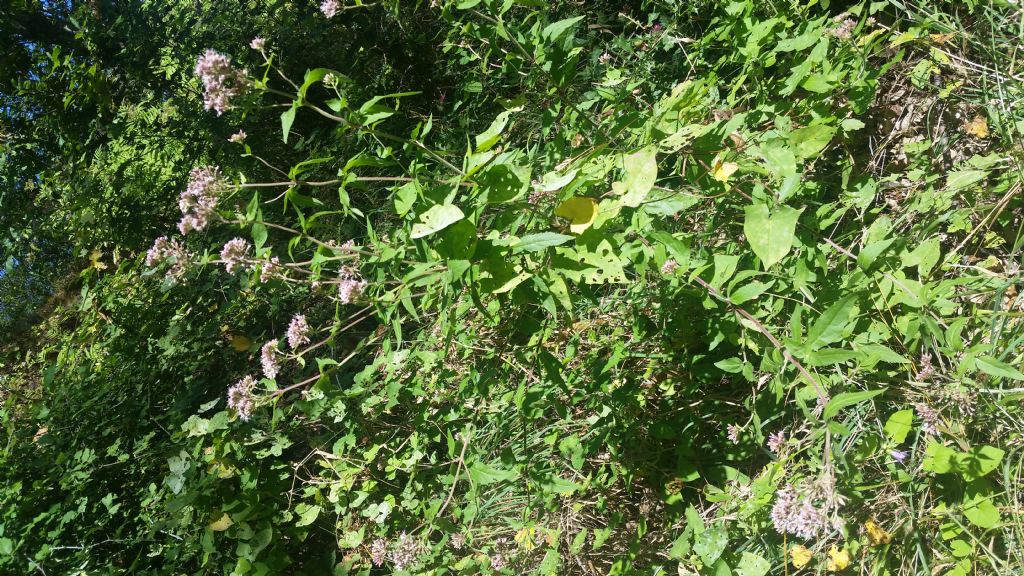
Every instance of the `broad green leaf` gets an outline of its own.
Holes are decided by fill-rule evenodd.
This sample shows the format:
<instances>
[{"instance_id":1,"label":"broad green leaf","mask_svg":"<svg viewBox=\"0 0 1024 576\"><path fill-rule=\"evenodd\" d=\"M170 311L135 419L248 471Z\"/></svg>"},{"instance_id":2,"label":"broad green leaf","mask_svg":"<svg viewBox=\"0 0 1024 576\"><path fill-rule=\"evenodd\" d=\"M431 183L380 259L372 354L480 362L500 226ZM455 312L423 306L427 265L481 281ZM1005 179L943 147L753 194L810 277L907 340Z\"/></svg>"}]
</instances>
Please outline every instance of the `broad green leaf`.
<instances>
[{"instance_id":1,"label":"broad green leaf","mask_svg":"<svg viewBox=\"0 0 1024 576\"><path fill-rule=\"evenodd\" d=\"M752 281L732 291L729 296L730 301L736 305L740 305L759 296L771 287L775 282L771 282L766 284L759 281Z\"/></svg>"},{"instance_id":2,"label":"broad green leaf","mask_svg":"<svg viewBox=\"0 0 1024 576\"><path fill-rule=\"evenodd\" d=\"M989 356L980 356L975 359L976 366L983 372L991 376L1007 378L1015 380L1024 380L1024 374L1017 369L1007 364Z\"/></svg>"},{"instance_id":3,"label":"broad green leaf","mask_svg":"<svg viewBox=\"0 0 1024 576\"><path fill-rule=\"evenodd\" d=\"M977 480L972 482L967 486L962 509L964 516L973 524L984 529L989 529L998 525L1000 521L1000 514L999 510L992 501L993 495L989 483L984 480Z\"/></svg>"},{"instance_id":4,"label":"broad green leaf","mask_svg":"<svg viewBox=\"0 0 1024 576\"><path fill-rule=\"evenodd\" d=\"M482 485L486 485L504 481L508 481L517 478L519 474L513 470L506 470L499 467L490 465L477 461L472 464L469 468L469 474L474 483Z\"/></svg>"},{"instance_id":5,"label":"broad green leaf","mask_svg":"<svg viewBox=\"0 0 1024 576\"><path fill-rule=\"evenodd\" d=\"M514 113L521 111L523 107L517 107L500 113L486 130L480 134L476 136L476 146L477 152L482 152L490 149L498 142L507 124L509 117Z\"/></svg>"},{"instance_id":6,"label":"broad green leaf","mask_svg":"<svg viewBox=\"0 0 1024 576\"><path fill-rule=\"evenodd\" d=\"M912 409L906 409L894 413L889 418L884 426L884 430L889 439L898 444L904 442L912 427L914 414Z\"/></svg>"},{"instance_id":7,"label":"broad green leaf","mask_svg":"<svg viewBox=\"0 0 1024 576\"><path fill-rule=\"evenodd\" d=\"M947 188L950 190L960 190L971 186L987 177L989 172L985 170L968 169L949 173L947 177Z\"/></svg>"},{"instance_id":8,"label":"broad green leaf","mask_svg":"<svg viewBox=\"0 0 1024 576\"><path fill-rule=\"evenodd\" d=\"M789 136L789 142L798 158L808 159L817 156L829 143L832 139L836 131L836 127L819 124L798 129L791 132Z\"/></svg>"},{"instance_id":9,"label":"broad green leaf","mask_svg":"<svg viewBox=\"0 0 1024 576\"><path fill-rule=\"evenodd\" d=\"M561 245L575 238L573 236L549 232L542 232L525 236L512 245L513 253L532 252L539 251L549 247Z\"/></svg>"},{"instance_id":10,"label":"broad green leaf","mask_svg":"<svg viewBox=\"0 0 1024 576\"><path fill-rule=\"evenodd\" d=\"M316 519L321 511L321 506L317 505L310 506L305 504L300 504L296 506L296 511L299 515L299 519L296 523L297 527L307 526L313 523Z\"/></svg>"},{"instance_id":11,"label":"broad green leaf","mask_svg":"<svg viewBox=\"0 0 1024 576\"><path fill-rule=\"evenodd\" d=\"M747 207L745 211L744 232L754 252L762 262L766 270L786 256L792 247L795 235L796 224L802 211L785 206L780 206L771 212L766 204L756 204Z\"/></svg>"},{"instance_id":12,"label":"broad green leaf","mask_svg":"<svg viewBox=\"0 0 1024 576\"><path fill-rule=\"evenodd\" d=\"M849 323L851 314L855 308L856 302L854 296L847 296L832 305L817 319L808 332L807 346L810 351L838 341L842 339L844 330Z\"/></svg>"},{"instance_id":13,"label":"broad green leaf","mask_svg":"<svg viewBox=\"0 0 1024 576\"><path fill-rule=\"evenodd\" d=\"M572 18L564 19L551 24L545 27L542 33L542 37L549 41L555 41L570 28L580 21L584 19L584 15Z\"/></svg>"},{"instance_id":14,"label":"broad green leaf","mask_svg":"<svg viewBox=\"0 0 1024 576\"><path fill-rule=\"evenodd\" d=\"M436 205L427 210L420 218L420 222L413 225L411 234L411 238L415 239L430 235L435 233L464 218L464 214L457 206L449 204Z\"/></svg>"},{"instance_id":15,"label":"broad green leaf","mask_svg":"<svg viewBox=\"0 0 1024 576\"><path fill-rule=\"evenodd\" d=\"M414 181L409 181L395 191L394 204L396 212L399 216L405 216L411 209L417 198L419 185Z\"/></svg>"},{"instance_id":16,"label":"broad green leaf","mask_svg":"<svg viewBox=\"0 0 1024 576\"><path fill-rule=\"evenodd\" d=\"M856 351L845 349L823 348L812 352L806 356L806 363L811 366L815 367L833 365L843 363L860 356L860 353Z\"/></svg>"},{"instance_id":17,"label":"broad green leaf","mask_svg":"<svg viewBox=\"0 0 1024 576\"><path fill-rule=\"evenodd\" d=\"M956 469L961 473L965 480L970 482L985 476L994 470L1002 461L1005 451L996 447L987 445L972 448L969 452L957 454L955 458Z\"/></svg>"},{"instance_id":18,"label":"broad green leaf","mask_svg":"<svg viewBox=\"0 0 1024 576\"><path fill-rule=\"evenodd\" d=\"M882 388L874 390L847 393L842 393L832 398L827 404L824 410L823 417L826 421L832 419L840 410L869 400L885 392L887 388Z\"/></svg>"},{"instance_id":19,"label":"broad green leaf","mask_svg":"<svg viewBox=\"0 0 1024 576\"><path fill-rule=\"evenodd\" d=\"M280 115L283 138L283 140L286 144L288 141L290 130L295 118L297 109L297 105L293 103L293 106Z\"/></svg>"},{"instance_id":20,"label":"broad green leaf","mask_svg":"<svg viewBox=\"0 0 1024 576\"><path fill-rule=\"evenodd\" d=\"M955 468L958 452L933 440L931 440L926 448L925 457L922 461L922 468L927 471L942 474L950 472Z\"/></svg>"},{"instance_id":21,"label":"broad green leaf","mask_svg":"<svg viewBox=\"0 0 1024 576\"><path fill-rule=\"evenodd\" d=\"M671 257L675 260L680 269L685 270L689 268L690 252L690 244L688 238L680 239L675 238L672 234L661 230L651 233L651 237L662 243Z\"/></svg>"},{"instance_id":22,"label":"broad green leaf","mask_svg":"<svg viewBox=\"0 0 1024 576\"><path fill-rule=\"evenodd\" d=\"M656 152L654 147L648 147L628 155L623 158L624 177L622 182L613 183L613 190L622 197L623 205L630 207L636 207L643 203L654 184L657 178L657 169Z\"/></svg>"},{"instance_id":23,"label":"broad green leaf","mask_svg":"<svg viewBox=\"0 0 1024 576\"><path fill-rule=\"evenodd\" d=\"M748 552L743 552L739 562L735 568L735 573L739 576L765 576L771 568L771 563L759 555Z\"/></svg>"},{"instance_id":24,"label":"broad green leaf","mask_svg":"<svg viewBox=\"0 0 1024 576\"><path fill-rule=\"evenodd\" d=\"M694 551L698 554L705 565L712 565L723 553L728 543L728 535L725 529L721 525L718 525L706 530L698 536L694 545Z\"/></svg>"}]
</instances>

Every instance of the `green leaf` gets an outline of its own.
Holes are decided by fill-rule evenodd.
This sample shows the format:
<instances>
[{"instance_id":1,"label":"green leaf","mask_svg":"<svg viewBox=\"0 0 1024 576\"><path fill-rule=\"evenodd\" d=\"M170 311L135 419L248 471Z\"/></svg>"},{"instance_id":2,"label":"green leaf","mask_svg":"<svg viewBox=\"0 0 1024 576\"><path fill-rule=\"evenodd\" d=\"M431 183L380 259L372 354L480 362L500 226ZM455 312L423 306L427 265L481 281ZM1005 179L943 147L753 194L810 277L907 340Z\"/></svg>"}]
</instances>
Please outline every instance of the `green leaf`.
<instances>
[{"instance_id":1,"label":"green leaf","mask_svg":"<svg viewBox=\"0 0 1024 576\"><path fill-rule=\"evenodd\" d=\"M613 191L622 196L623 205L634 208L643 203L654 184L657 178L657 169L656 152L654 147L648 147L628 155L623 158L624 177L622 182L613 183Z\"/></svg>"},{"instance_id":2,"label":"green leaf","mask_svg":"<svg viewBox=\"0 0 1024 576\"><path fill-rule=\"evenodd\" d=\"M736 566L735 573L739 576L764 576L771 569L771 564L765 559L759 555L747 552L743 552L739 562Z\"/></svg>"},{"instance_id":3,"label":"green leaf","mask_svg":"<svg viewBox=\"0 0 1024 576\"><path fill-rule=\"evenodd\" d=\"M253 224L251 231L256 251L260 249L264 246L268 236L267 227L263 224L259 222Z\"/></svg>"},{"instance_id":4,"label":"green leaf","mask_svg":"<svg viewBox=\"0 0 1024 576\"><path fill-rule=\"evenodd\" d=\"M474 483L485 485L512 480L520 476L515 470L507 470L478 461L469 466L469 474Z\"/></svg>"},{"instance_id":5,"label":"green leaf","mask_svg":"<svg viewBox=\"0 0 1024 576\"><path fill-rule=\"evenodd\" d=\"M968 169L949 173L947 177L947 189L953 191L963 189L971 186L982 180L988 176L989 172L985 170Z\"/></svg>"},{"instance_id":6,"label":"green leaf","mask_svg":"<svg viewBox=\"0 0 1024 576\"><path fill-rule=\"evenodd\" d=\"M553 232L543 232L528 235L523 237L519 241L512 245L513 253L516 254L524 252L533 252L560 245L574 239L574 236L555 233Z\"/></svg>"},{"instance_id":7,"label":"green leaf","mask_svg":"<svg viewBox=\"0 0 1024 576\"><path fill-rule=\"evenodd\" d=\"M966 481L970 482L985 476L998 467L1005 453L1002 449L988 445L972 448L968 453L960 453L955 456L954 460L957 471L959 471Z\"/></svg>"},{"instance_id":8,"label":"green leaf","mask_svg":"<svg viewBox=\"0 0 1024 576\"><path fill-rule=\"evenodd\" d=\"M844 330L849 323L851 314L855 307L856 301L853 296L847 296L832 305L817 319L809 331L807 345L810 351L838 341L842 339Z\"/></svg>"},{"instance_id":9,"label":"green leaf","mask_svg":"<svg viewBox=\"0 0 1024 576\"><path fill-rule=\"evenodd\" d=\"M296 511L299 515L299 519L296 523L297 527L307 526L313 523L316 519L321 511L321 506L317 505L310 506L305 504L298 504L296 507Z\"/></svg>"},{"instance_id":10,"label":"green leaf","mask_svg":"<svg viewBox=\"0 0 1024 576\"><path fill-rule=\"evenodd\" d=\"M962 510L966 518L973 524L984 529L989 529L998 525L1000 521L1000 513L997 507L992 502L991 488L985 480L971 482L968 486L966 492Z\"/></svg>"},{"instance_id":11,"label":"green leaf","mask_svg":"<svg viewBox=\"0 0 1024 576\"><path fill-rule=\"evenodd\" d=\"M498 142L507 124L509 118L513 113L521 111L523 107L519 107L501 112L486 130L480 134L476 136L476 148L477 152L482 152L490 149Z\"/></svg>"},{"instance_id":12,"label":"green leaf","mask_svg":"<svg viewBox=\"0 0 1024 576\"><path fill-rule=\"evenodd\" d=\"M293 104L293 106L281 114L281 124L284 144L288 142L290 130L295 118L297 109L297 104Z\"/></svg>"},{"instance_id":13,"label":"green leaf","mask_svg":"<svg viewBox=\"0 0 1024 576\"><path fill-rule=\"evenodd\" d=\"M410 181L396 190L394 201L396 213L400 216L405 216L411 209L417 198L419 185L415 182Z\"/></svg>"},{"instance_id":14,"label":"green leaf","mask_svg":"<svg viewBox=\"0 0 1024 576\"><path fill-rule=\"evenodd\" d=\"M879 388L881 389L848 393L842 393L834 397L829 401L824 410L823 417L826 420L830 420L842 409L871 399L885 392L887 388Z\"/></svg>"},{"instance_id":15,"label":"green leaf","mask_svg":"<svg viewBox=\"0 0 1024 576\"><path fill-rule=\"evenodd\" d=\"M1015 380L1024 380L1024 374L1015 368L1007 364L989 356L980 356L975 359L976 366L983 372L991 376L1007 378Z\"/></svg>"},{"instance_id":16,"label":"green leaf","mask_svg":"<svg viewBox=\"0 0 1024 576\"><path fill-rule=\"evenodd\" d=\"M740 305L752 299L756 298L770 288L773 283L766 284L759 281L753 281L733 290L729 296L730 301L736 305Z\"/></svg>"},{"instance_id":17,"label":"green leaf","mask_svg":"<svg viewBox=\"0 0 1024 576\"><path fill-rule=\"evenodd\" d=\"M889 418L884 426L884 430L889 439L898 444L904 442L912 427L914 413L912 409L906 409L894 413Z\"/></svg>"},{"instance_id":18,"label":"green leaf","mask_svg":"<svg viewBox=\"0 0 1024 576\"><path fill-rule=\"evenodd\" d=\"M766 270L786 256L792 247L795 235L795 227L802 211L785 206L780 206L770 213L768 206L764 204L756 204L747 207L745 211L744 232L751 247L762 263Z\"/></svg>"},{"instance_id":19,"label":"green leaf","mask_svg":"<svg viewBox=\"0 0 1024 576\"><path fill-rule=\"evenodd\" d=\"M464 214L457 206L450 204L434 205L420 216L420 222L413 225L411 234L411 238L416 239L433 234L464 218Z\"/></svg>"},{"instance_id":20,"label":"green leaf","mask_svg":"<svg viewBox=\"0 0 1024 576\"><path fill-rule=\"evenodd\" d=\"M689 238L682 239L678 239L668 232L662 231L656 231L651 233L651 237L662 243L665 247L669 254L676 262L680 269L686 270L689 266L690 254Z\"/></svg>"},{"instance_id":21,"label":"green leaf","mask_svg":"<svg viewBox=\"0 0 1024 576\"><path fill-rule=\"evenodd\" d=\"M789 142L793 149L797 157L805 159L817 156L829 143L833 137L836 131L835 126L819 125L810 126L792 131L789 136Z\"/></svg>"},{"instance_id":22,"label":"green leaf","mask_svg":"<svg viewBox=\"0 0 1024 576\"><path fill-rule=\"evenodd\" d=\"M712 565L723 553L728 543L728 537L727 533L723 527L719 525L706 530L698 536L694 546L694 551L698 554L705 565Z\"/></svg>"},{"instance_id":23,"label":"green leaf","mask_svg":"<svg viewBox=\"0 0 1024 576\"><path fill-rule=\"evenodd\" d=\"M579 17L570 18L558 21L545 27L542 33L542 37L549 41L555 41L570 28L580 21L584 19L584 16L577 16Z\"/></svg>"},{"instance_id":24,"label":"green leaf","mask_svg":"<svg viewBox=\"0 0 1024 576\"><path fill-rule=\"evenodd\" d=\"M931 440L926 448L925 457L922 461L922 469L939 474L949 473L955 468L958 452L933 440Z\"/></svg>"}]
</instances>

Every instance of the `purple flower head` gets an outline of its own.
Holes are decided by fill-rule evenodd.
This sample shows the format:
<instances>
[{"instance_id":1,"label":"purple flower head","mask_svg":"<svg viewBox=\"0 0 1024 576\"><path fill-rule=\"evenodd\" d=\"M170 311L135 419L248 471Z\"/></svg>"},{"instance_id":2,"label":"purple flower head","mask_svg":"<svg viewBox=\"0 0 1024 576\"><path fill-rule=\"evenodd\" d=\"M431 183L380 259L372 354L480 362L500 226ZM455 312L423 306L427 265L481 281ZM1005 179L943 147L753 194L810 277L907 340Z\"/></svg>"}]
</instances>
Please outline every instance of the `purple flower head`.
<instances>
[{"instance_id":1,"label":"purple flower head","mask_svg":"<svg viewBox=\"0 0 1024 576\"><path fill-rule=\"evenodd\" d=\"M255 401L252 393L255 386L255 379L251 376L246 376L234 385L229 388L227 395L227 405L236 412L241 419L246 421L250 419L252 411L255 405Z\"/></svg>"},{"instance_id":2,"label":"purple flower head","mask_svg":"<svg viewBox=\"0 0 1024 576\"><path fill-rule=\"evenodd\" d=\"M339 300L344 304L350 304L359 297L366 286L366 282L352 278L345 278L340 281L338 291Z\"/></svg>"},{"instance_id":3,"label":"purple flower head","mask_svg":"<svg viewBox=\"0 0 1024 576\"><path fill-rule=\"evenodd\" d=\"M261 265L260 272L260 282L265 283L274 278L284 277L283 275L278 257L271 257L268 261L264 261Z\"/></svg>"},{"instance_id":4,"label":"purple flower head","mask_svg":"<svg viewBox=\"0 0 1024 576\"><path fill-rule=\"evenodd\" d=\"M178 225L179 231L184 235L193 230L201 231L207 226L210 216L214 214L217 202L217 195L227 185L220 173L219 168L212 166L194 168L190 173L187 188L179 197L179 207L183 216Z\"/></svg>"},{"instance_id":5,"label":"purple flower head","mask_svg":"<svg viewBox=\"0 0 1024 576\"><path fill-rule=\"evenodd\" d=\"M903 463L906 459L908 455L907 451L897 450L890 450L890 456L899 463Z\"/></svg>"},{"instance_id":6,"label":"purple flower head","mask_svg":"<svg viewBox=\"0 0 1024 576\"><path fill-rule=\"evenodd\" d=\"M378 538L371 543L370 553L371 561L375 567L381 567L384 563L387 550L387 541L382 538Z\"/></svg>"},{"instance_id":7,"label":"purple flower head","mask_svg":"<svg viewBox=\"0 0 1024 576\"><path fill-rule=\"evenodd\" d=\"M247 81L245 72L234 68L231 64L231 58L212 49L208 49L198 58L195 68L195 73L200 79L204 87L204 105L207 110L215 110L218 116L231 107L231 100L241 94L245 87Z\"/></svg>"},{"instance_id":8,"label":"purple flower head","mask_svg":"<svg viewBox=\"0 0 1024 576\"><path fill-rule=\"evenodd\" d=\"M228 272L231 273L237 268L242 266L247 260L250 245L246 240L236 237L225 244L220 253L220 257L225 265Z\"/></svg>"},{"instance_id":9,"label":"purple flower head","mask_svg":"<svg viewBox=\"0 0 1024 576\"><path fill-rule=\"evenodd\" d=\"M728 427L728 438L733 444L737 444L742 430L738 425L734 424L730 424Z\"/></svg>"},{"instance_id":10,"label":"purple flower head","mask_svg":"<svg viewBox=\"0 0 1024 576\"><path fill-rule=\"evenodd\" d=\"M782 431L779 431L769 436L767 443L769 450L778 455L781 449L786 442L786 437Z\"/></svg>"},{"instance_id":11,"label":"purple flower head","mask_svg":"<svg viewBox=\"0 0 1024 576\"><path fill-rule=\"evenodd\" d=\"M336 0L325 0L320 4L320 9L324 16L329 19L334 17L340 9L339 2Z\"/></svg>"},{"instance_id":12,"label":"purple flower head","mask_svg":"<svg viewBox=\"0 0 1024 576\"><path fill-rule=\"evenodd\" d=\"M165 235L156 239L152 247L148 250L145 262L147 266L155 267L168 260L172 260L172 264L166 273L166 278L173 283L177 283L184 276L189 260L189 255L184 246L178 239L168 239Z\"/></svg>"},{"instance_id":13,"label":"purple flower head","mask_svg":"<svg viewBox=\"0 0 1024 576\"><path fill-rule=\"evenodd\" d=\"M795 487L788 485L776 493L776 500L771 512L771 518L774 526L780 534L790 533L808 539L817 536L828 524L826 517L819 509L815 507L808 495L799 495Z\"/></svg>"},{"instance_id":14,"label":"purple flower head","mask_svg":"<svg viewBox=\"0 0 1024 576\"><path fill-rule=\"evenodd\" d=\"M265 39L261 37L257 36L252 39L250 43L250 48L254 50L263 51L265 44Z\"/></svg>"},{"instance_id":15,"label":"purple flower head","mask_svg":"<svg viewBox=\"0 0 1024 576\"><path fill-rule=\"evenodd\" d=\"M261 350L261 363L264 376L269 379L274 379L280 370L279 357L278 348L278 339L273 339L264 344Z\"/></svg>"},{"instance_id":16,"label":"purple flower head","mask_svg":"<svg viewBox=\"0 0 1024 576\"><path fill-rule=\"evenodd\" d=\"M301 345L310 343L309 334L310 328L304 315L300 314L296 314L292 319L287 330L287 337L289 345L292 349L296 349Z\"/></svg>"},{"instance_id":17,"label":"purple flower head","mask_svg":"<svg viewBox=\"0 0 1024 576\"><path fill-rule=\"evenodd\" d=\"M240 129L239 131L232 135L229 139L230 142L235 143L242 143L246 139L247 135L245 131Z\"/></svg>"},{"instance_id":18,"label":"purple flower head","mask_svg":"<svg viewBox=\"0 0 1024 576\"><path fill-rule=\"evenodd\" d=\"M678 268L678 263L673 259L667 259L661 268L661 273L664 275L672 275Z\"/></svg>"},{"instance_id":19,"label":"purple flower head","mask_svg":"<svg viewBox=\"0 0 1024 576\"><path fill-rule=\"evenodd\" d=\"M396 570L402 570L407 568L414 564L422 552L421 543L413 536L403 532L396 543L391 555L391 559L395 566Z\"/></svg>"}]
</instances>

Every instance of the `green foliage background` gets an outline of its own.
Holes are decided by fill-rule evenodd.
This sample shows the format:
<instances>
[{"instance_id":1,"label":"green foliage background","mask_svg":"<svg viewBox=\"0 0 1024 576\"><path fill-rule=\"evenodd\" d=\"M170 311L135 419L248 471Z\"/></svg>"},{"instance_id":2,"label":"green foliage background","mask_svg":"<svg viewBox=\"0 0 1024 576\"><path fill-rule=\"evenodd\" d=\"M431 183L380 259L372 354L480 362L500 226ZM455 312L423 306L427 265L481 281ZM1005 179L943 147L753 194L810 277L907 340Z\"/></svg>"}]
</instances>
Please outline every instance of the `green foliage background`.
<instances>
[{"instance_id":1,"label":"green foliage background","mask_svg":"<svg viewBox=\"0 0 1024 576\"><path fill-rule=\"evenodd\" d=\"M496 0L344 2L330 19L313 2L13 1L0 8L0 181L0 330L0 422L0 572L14 574L705 574L749 576L829 571L880 574L1016 574L1024 567L1021 483L1022 315L1021 70L1015 59L1024 18L1007 2L551 2ZM283 356L281 373L258 382L258 407L247 421L225 405L228 386L260 371L261 348L301 312L315 329L312 345ZM190 169L216 164L232 184L219 198L217 223L184 237L173 231ZM195 59L209 47L224 53L251 78L249 88L223 116L205 110ZM783 533L772 515L789 484L826 520L811 537ZM146 250L162 235L179 236L195 257L177 284L144 262ZM226 273L220 247L236 236L254 244L243 272ZM344 264L368 284L354 303L339 299L335 285ZM259 268L273 256L287 266L287 277L261 283ZM264 54L247 46L256 35L267 39Z\"/></svg>"}]
</instances>

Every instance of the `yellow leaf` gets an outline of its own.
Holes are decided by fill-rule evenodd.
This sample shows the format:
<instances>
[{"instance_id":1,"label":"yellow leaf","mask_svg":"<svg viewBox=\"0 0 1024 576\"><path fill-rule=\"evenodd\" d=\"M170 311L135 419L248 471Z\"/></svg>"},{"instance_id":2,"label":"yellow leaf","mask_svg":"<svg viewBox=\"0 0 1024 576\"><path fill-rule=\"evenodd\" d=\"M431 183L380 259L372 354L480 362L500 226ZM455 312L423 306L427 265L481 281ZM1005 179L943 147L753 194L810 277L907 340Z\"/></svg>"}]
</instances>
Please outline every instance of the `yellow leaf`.
<instances>
[{"instance_id":1,"label":"yellow leaf","mask_svg":"<svg viewBox=\"0 0 1024 576\"><path fill-rule=\"evenodd\" d=\"M834 545L833 544L828 553L829 559L827 565L827 569L830 571L843 571L848 567L851 561L850 553L845 548L841 550Z\"/></svg>"},{"instance_id":2,"label":"yellow leaf","mask_svg":"<svg viewBox=\"0 0 1024 576\"><path fill-rule=\"evenodd\" d=\"M519 545L519 547L527 551L533 550L536 545L534 541L534 537L536 533L536 529L533 527L524 527L517 532L513 540Z\"/></svg>"},{"instance_id":3,"label":"yellow leaf","mask_svg":"<svg viewBox=\"0 0 1024 576\"><path fill-rule=\"evenodd\" d=\"M714 179L723 182L727 182L730 176L738 170L738 164L731 162L723 162L721 158L716 158L713 163L712 170L712 175Z\"/></svg>"},{"instance_id":4,"label":"yellow leaf","mask_svg":"<svg viewBox=\"0 0 1024 576\"><path fill-rule=\"evenodd\" d=\"M234 522L227 513L221 513L219 517L208 525L208 528L218 532L227 530Z\"/></svg>"},{"instance_id":5,"label":"yellow leaf","mask_svg":"<svg viewBox=\"0 0 1024 576\"><path fill-rule=\"evenodd\" d=\"M808 564L812 558L812 553L809 549L802 545L795 545L790 550L791 560L794 567L798 569Z\"/></svg>"},{"instance_id":6,"label":"yellow leaf","mask_svg":"<svg viewBox=\"0 0 1024 576\"><path fill-rule=\"evenodd\" d=\"M107 268L107 265L101 261L103 254L101 250L95 249L90 252L89 257L92 267L98 270L102 270Z\"/></svg>"},{"instance_id":7,"label":"yellow leaf","mask_svg":"<svg viewBox=\"0 0 1024 576\"><path fill-rule=\"evenodd\" d=\"M592 198L584 197L575 197L562 202L555 210L554 215L560 217L570 220L570 230L574 233L578 234L583 232L591 226L598 213L597 204Z\"/></svg>"},{"instance_id":8,"label":"yellow leaf","mask_svg":"<svg viewBox=\"0 0 1024 576\"><path fill-rule=\"evenodd\" d=\"M929 36L932 41L940 45L944 44L954 37L954 33L946 33L942 34L930 34Z\"/></svg>"},{"instance_id":9,"label":"yellow leaf","mask_svg":"<svg viewBox=\"0 0 1024 576\"><path fill-rule=\"evenodd\" d=\"M251 345L251 341L246 336L236 335L231 337L231 344L235 351L240 352L244 352L248 351Z\"/></svg>"},{"instance_id":10,"label":"yellow leaf","mask_svg":"<svg viewBox=\"0 0 1024 576\"><path fill-rule=\"evenodd\" d=\"M891 535L877 524L873 519L869 519L864 526L867 536L871 546L877 546L883 544L887 544L891 542Z\"/></svg>"},{"instance_id":11,"label":"yellow leaf","mask_svg":"<svg viewBox=\"0 0 1024 576\"><path fill-rule=\"evenodd\" d=\"M972 135L978 138L987 138L989 135L989 130L986 118L981 115L976 115L972 120L964 125L964 130L967 134Z\"/></svg>"}]
</instances>

